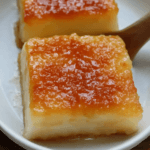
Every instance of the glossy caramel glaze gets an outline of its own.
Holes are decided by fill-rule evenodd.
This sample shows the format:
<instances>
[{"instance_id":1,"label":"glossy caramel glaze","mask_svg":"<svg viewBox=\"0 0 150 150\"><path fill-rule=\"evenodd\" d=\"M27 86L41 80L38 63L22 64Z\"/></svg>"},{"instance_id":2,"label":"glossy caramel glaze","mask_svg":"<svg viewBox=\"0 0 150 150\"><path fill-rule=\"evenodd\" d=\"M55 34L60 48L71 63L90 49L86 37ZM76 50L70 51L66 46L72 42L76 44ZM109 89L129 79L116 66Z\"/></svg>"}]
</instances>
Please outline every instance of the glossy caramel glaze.
<instances>
[{"instance_id":1,"label":"glossy caramel glaze","mask_svg":"<svg viewBox=\"0 0 150 150\"><path fill-rule=\"evenodd\" d=\"M35 18L41 19L49 17L59 18L63 19L62 18L72 19L72 17L75 17L79 15L84 15L101 14L101 15L110 10L114 10L118 11L118 9L117 5L114 0L24 0L24 18L25 22L30 19Z\"/></svg>"},{"instance_id":2,"label":"glossy caramel glaze","mask_svg":"<svg viewBox=\"0 0 150 150\"><path fill-rule=\"evenodd\" d=\"M36 38L32 39L27 42L25 47L27 52L29 69L30 79L30 90L31 98L30 109L39 114L42 113L48 114L52 111L59 111L66 110L77 113L81 112L85 114L89 113L90 114L96 112L115 112L115 113L133 116L135 115L141 114L142 110L137 93L132 77L131 69L132 65L126 50L124 42L117 36L96 36L98 37L86 36L80 37L75 34L70 35L72 36L55 36L51 38L44 39Z\"/></svg>"}]
</instances>

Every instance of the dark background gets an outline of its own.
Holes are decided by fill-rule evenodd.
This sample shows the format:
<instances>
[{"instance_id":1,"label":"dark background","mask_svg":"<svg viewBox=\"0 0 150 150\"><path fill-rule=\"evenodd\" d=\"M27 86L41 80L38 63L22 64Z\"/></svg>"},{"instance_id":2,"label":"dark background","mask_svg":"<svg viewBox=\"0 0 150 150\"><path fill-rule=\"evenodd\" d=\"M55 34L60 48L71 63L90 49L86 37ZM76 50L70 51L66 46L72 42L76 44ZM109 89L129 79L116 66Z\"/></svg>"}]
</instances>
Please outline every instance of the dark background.
<instances>
[{"instance_id":1,"label":"dark background","mask_svg":"<svg viewBox=\"0 0 150 150\"><path fill-rule=\"evenodd\" d=\"M3 134L4 133L0 131L0 150L25 150L19 146L12 141L6 136ZM136 147L131 150L150 150L150 137L149 137L141 143Z\"/></svg>"}]
</instances>

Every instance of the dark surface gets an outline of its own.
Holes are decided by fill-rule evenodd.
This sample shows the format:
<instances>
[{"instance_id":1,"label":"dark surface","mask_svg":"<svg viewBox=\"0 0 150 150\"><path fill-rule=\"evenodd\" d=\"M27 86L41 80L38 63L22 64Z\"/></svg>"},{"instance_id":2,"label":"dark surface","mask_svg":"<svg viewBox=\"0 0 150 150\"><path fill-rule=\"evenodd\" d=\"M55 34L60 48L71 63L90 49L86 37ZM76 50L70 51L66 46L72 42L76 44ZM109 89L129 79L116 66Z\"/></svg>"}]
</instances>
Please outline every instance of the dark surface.
<instances>
[{"instance_id":1,"label":"dark surface","mask_svg":"<svg viewBox=\"0 0 150 150\"><path fill-rule=\"evenodd\" d=\"M0 150L25 150L19 146L12 141L6 136L4 135L6 134L2 134L4 133L0 131Z\"/></svg>"},{"instance_id":2,"label":"dark surface","mask_svg":"<svg viewBox=\"0 0 150 150\"><path fill-rule=\"evenodd\" d=\"M0 150L25 150L19 146L12 141L0 131ZM131 150L150 150L150 137L149 137L141 143L136 147Z\"/></svg>"}]
</instances>

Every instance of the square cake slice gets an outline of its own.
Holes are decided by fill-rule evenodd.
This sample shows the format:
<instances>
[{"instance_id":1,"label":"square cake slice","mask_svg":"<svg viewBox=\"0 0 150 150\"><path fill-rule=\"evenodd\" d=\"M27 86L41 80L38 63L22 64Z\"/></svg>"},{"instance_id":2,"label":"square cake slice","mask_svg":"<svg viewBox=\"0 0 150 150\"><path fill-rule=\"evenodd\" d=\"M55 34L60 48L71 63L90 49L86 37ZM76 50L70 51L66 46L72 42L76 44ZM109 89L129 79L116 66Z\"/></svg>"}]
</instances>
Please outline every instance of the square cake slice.
<instances>
[{"instance_id":1,"label":"square cake slice","mask_svg":"<svg viewBox=\"0 0 150 150\"><path fill-rule=\"evenodd\" d=\"M23 43L24 42L26 41L30 38L39 37L43 38L56 35L64 35L68 34L76 33L80 35L88 35L86 34L93 35L98 34L106 32L114 31L118 30L118 20L117 22L118 7L114 0L59 0L18 0L18 4L20 15L20 37Z\"/></svg>"},{"instance_id":2,"label":"square cake slice","mask_svg":"<svg viewBox=\"0 0 150 150\"><path fill-rule=\"evenodd\" d=\"M137 93L137 89L135 88L131 70L132 66L132 63L125 48L125 45L121 38L117 36L79 36L76 34L71 34L73 35L56 36L48 38L34 38L25 43L22 51L20 55L20 63L21 77L24 112L24 124L25 122L24 136L28 139L45 139L81 135L99 135L103 134L108 135L117 133L130 134L138 130L138 123L141 119L143 110L139 101L139 97Z\"/></svg>"}]
</instances>

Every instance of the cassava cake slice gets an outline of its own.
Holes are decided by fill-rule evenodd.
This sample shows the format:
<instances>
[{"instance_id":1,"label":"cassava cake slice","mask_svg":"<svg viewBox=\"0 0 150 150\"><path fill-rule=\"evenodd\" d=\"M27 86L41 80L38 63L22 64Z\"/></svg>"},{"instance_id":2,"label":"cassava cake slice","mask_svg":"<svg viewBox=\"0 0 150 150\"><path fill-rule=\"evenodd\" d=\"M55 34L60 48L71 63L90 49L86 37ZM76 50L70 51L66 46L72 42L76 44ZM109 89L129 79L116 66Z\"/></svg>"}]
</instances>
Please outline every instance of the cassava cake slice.
<instances>
[{"instance_id":1,"label":"cassava cake slice","mask_svg":"<svg viewBox=\"0 0 150 150\"><path fill-rule=\"evenodd\" d=\"M114 31L118 30L118 20L117 22L118 7L114 0L59 0L18 0L18 4L20 16L19 31L22 42L24 42L31 38L37 37L41 37L43 38L55 35L64 35L69 34L76 33L80 35L94 34L98 34L106 32Z\"/></svg>"},{"instance_id":2,"label":"cassava cake slice","mask_svg":"<svg viewBox=\"0 0 150 150\"><path fill-rule=\"evenodd\" d=\"M71 34L73 35L56 36L48 38L34 38L25 43L22 51L20 55L20 68L22 79L21 78L24 110L24 124L25 122L24 136L28 139L48 139L62 137L81 135L99 135L103 134L108 135L118 133L130 134L138 130L138 123L141 119L143 110L139 101L139 97L137 93L137 89L135 88L131 70L132 66L132 63L126 50L125 45L121 38L117 36L79 36L76 34Z\"/></svg>"}]
</instances>

